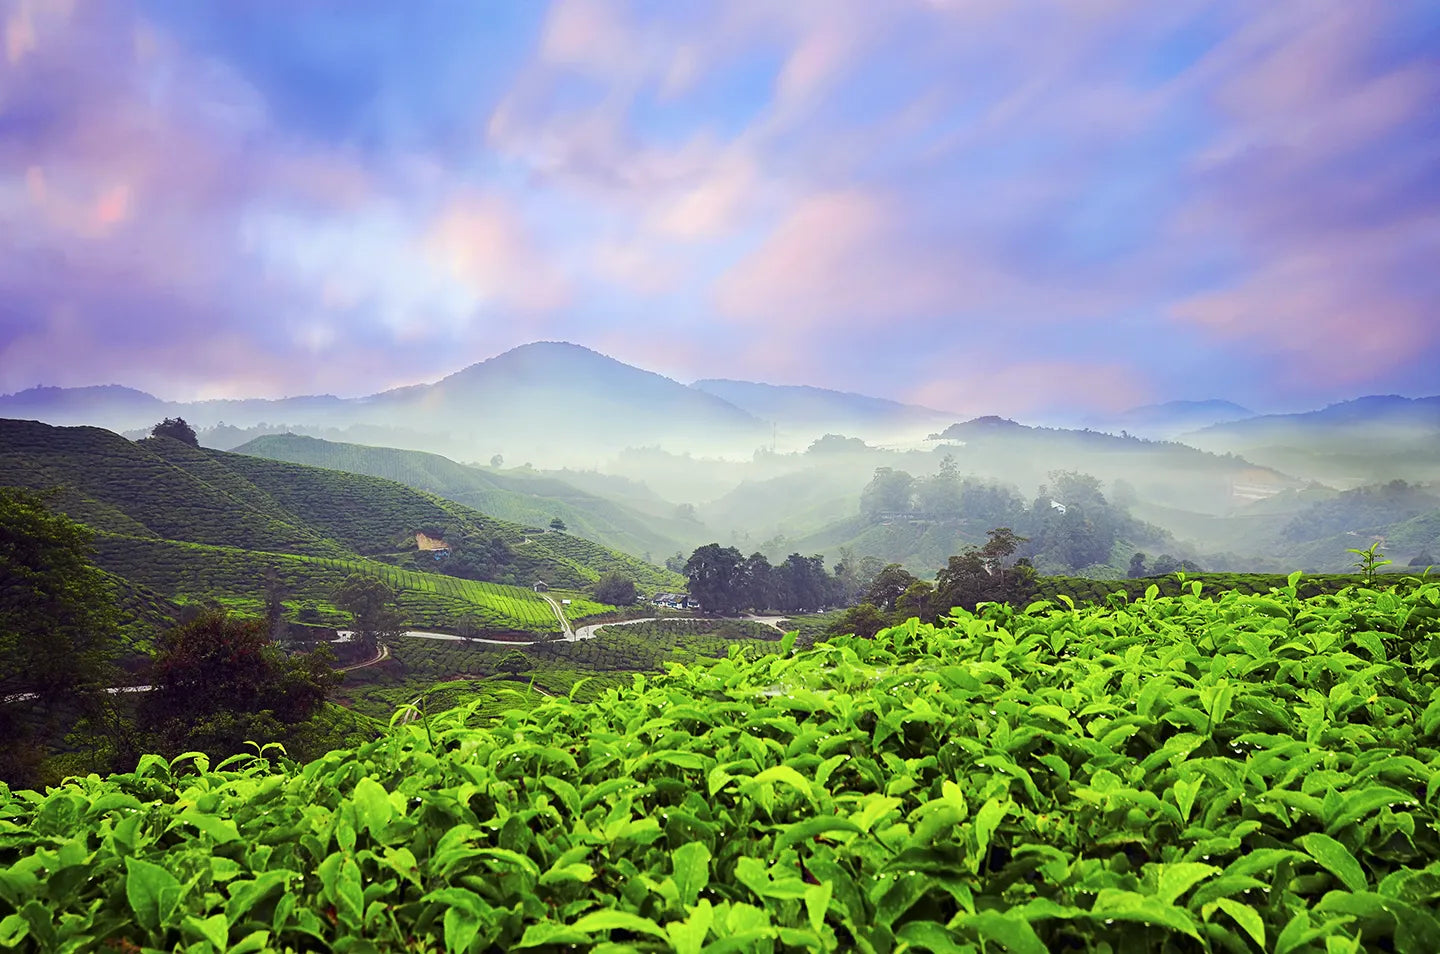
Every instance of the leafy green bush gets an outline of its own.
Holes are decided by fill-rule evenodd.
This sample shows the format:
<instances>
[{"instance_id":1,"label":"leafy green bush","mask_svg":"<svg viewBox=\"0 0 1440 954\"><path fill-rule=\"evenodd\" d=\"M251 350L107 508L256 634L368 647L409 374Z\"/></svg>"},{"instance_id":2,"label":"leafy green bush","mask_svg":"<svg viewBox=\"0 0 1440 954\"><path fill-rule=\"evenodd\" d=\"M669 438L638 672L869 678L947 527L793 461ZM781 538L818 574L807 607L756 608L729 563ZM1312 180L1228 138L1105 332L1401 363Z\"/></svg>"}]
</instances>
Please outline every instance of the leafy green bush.
<instances>
[{"instance_id":1,"label":"leafy green bush","mask_svg":"<svg viewBox=\"0 0 1440 954\"><path fill-rule=\"evenodd\" d=\"M431 950L920 951L1390 951L1423 954L1440 950L1440 635L1440 586L1427 582L1400 592L1357 589L1304 601L1292 581L1271 595L1145 596L1124 606L991 608L939 628L911 622L866 640L840 639L800 654L753 656L737 648L721 662L607 690L590 704L546 698L481 727L467 708L393 727L387 737L301 765L273 758L145 760L129 775L76 779L46 794L0 791L0 943L25 951L58 948Z\"/></svg>"}]
</instances>

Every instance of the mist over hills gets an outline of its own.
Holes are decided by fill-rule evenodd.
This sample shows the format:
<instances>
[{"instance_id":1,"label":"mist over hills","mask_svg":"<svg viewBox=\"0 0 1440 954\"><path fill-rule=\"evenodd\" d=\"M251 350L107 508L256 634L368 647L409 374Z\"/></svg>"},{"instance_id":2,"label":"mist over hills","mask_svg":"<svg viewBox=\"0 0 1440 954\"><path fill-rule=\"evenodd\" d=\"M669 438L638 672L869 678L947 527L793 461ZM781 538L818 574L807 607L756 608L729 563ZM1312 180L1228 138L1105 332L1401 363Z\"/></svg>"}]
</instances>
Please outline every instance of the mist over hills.
<instances>
[{"instance_id":1,"label":"mist over hills","mask_svg":"<svg viewBox=\"0 0 1440 954\"><path fill-rule=\"evenodd\" d=\"M659 568L580 537L498 519L461 504L386 479L195 447L167 437L133 441L95 427L55 427L31 421L0 420L0 484L49 493L50 506L97 531L98 564L109 572L181 602L212 600L251 611L259 607L266 573L275 571L299 607L308 607L322 620L342 621L331 606L331 593L352 572L384 579L399 591L401 605L418 625L455 626L469 619L480 630L554 631L553 612L529 590L535 582L577 591L593 585L605 571L621 571L644 587L674 586L676 578ZM448 544L444 560L418 550L417 531Z\"/></svg>"},{"instance_id":2,"label":"mist over hills","mask_svg":"<svg viewBox=\"0 0 1440 954\"><path fill-rule=\"evenodd\" d=\"M850 392L844 392L808 386L778 385L726 379L704 379L693 382L691 387L716 396L775 426L791 438L802 435L807 439L829 431L861 438L883 440L909 434L918 437L937 426L956 420L953 413Z\"/></svg>"},{"instance_id":3,"label":"mist over hills","mask_svg":"<svg viewBox=\"0 0 1440 954\"><path fill-rule=\"evenodd\" d=\"M1440 480L1440 396L1409 398L1393 395L1375 395L1333 404L1321 409L1298 413L1261 415L1229 423L1217 424L1182 435L1179 439L1195 447L1220 453L1233 453L1302 478L1316 480L1342 489L1395 479L1418 481Z\"/></svg>"},{"instance_id":4,"label":"mist over hills","mask_svg":"<svg viewBox=\"0 0 1440 954\"><path fill-rule=\"evenodd\" d=\"M543 525L557 515L581 537L657 563L711 539L783 557L792 548L823 553L848 548L923 569L982 536L985 528L959 520L936 524L924 515L878 527L861 518L861 494L881 467L931 480L947 456L965 479L998 484L1030 508L1039 489L1064 472L1092 475L1137 521L1174 535L1173 549L1231 568L1337 568L1348 542L1403 541L1406 558L1429 547L1429 511L1420 507L1377 523L1357 510L1338 530L1302 539L1291 525L1311 507L1348 490L1405 479L1420 488L1419 502L1440 482L1440 398L1369 396L1298 414L1258 414L1227 400L1175 401L1135 408L1082 428L1038 427L993 414L964 420L946 412L852 392L707 378L687 385L574 344L538 341L427 383L350 399L324 395L280 399L168 402L126 387L38 388L0 398L0 414L67 424L98 424L142 438L160 417L182 416L199 429L202 444L261 457L391 478L516 524ZM1129 553L1118 546L1098 572L1113 572ZM1168 544L1145 529L1131 543L1149 548Z\"/></svg>"},{"instance_id":5,"label":"mist over hills","mask_svg":"<svg viewBox=\"0 0 1440 954\"><path fill-rule=\"evenodd\" d=\"M544 473L518 468L504 470L463 465L439 455L393 448L331 442L310 437L288 434L259 437L234 449L235 453L385 478L456 501L498 519L542 528L558 516L569 531L638 557L662 559L677 550L688 550L699 544L705 528L675 515L675 507L665 504L666 513L643 512L622 501L591 493Z\"/></svg>"},{"instance_id":6,"label":"mist over hills","mask_svg":"<svg viewBox=\"0 0 1440 954\"><path fill-rule=\"evenodd\" d=\"M1118 434L1122 432L1144 438L1167 440L1204 427L1254 417L1256 412L1230 401L1217 399L1199 401L1179 400L1137 407L1112 416L1087 418L1084 422L1085 426Z\"/></svg>"}]
</instances>

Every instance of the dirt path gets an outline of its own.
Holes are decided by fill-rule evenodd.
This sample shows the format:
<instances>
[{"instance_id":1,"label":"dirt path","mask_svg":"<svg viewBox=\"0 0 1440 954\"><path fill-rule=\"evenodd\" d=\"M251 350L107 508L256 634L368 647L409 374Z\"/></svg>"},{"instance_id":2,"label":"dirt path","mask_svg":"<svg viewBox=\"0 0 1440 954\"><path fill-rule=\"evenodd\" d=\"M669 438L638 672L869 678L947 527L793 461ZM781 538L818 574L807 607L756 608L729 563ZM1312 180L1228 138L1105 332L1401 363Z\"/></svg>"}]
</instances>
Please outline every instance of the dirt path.
<instances>
[{"instance_id":1,"label":"dirt path","mask_svg":"<svg viewBox=\"0 0 1440 954\"><path fill-rule=\"evenodd\" d=\"M575 632L565 614L562 606L546 593L538 594L550 604L561 626L562 636L566 641L573 641L577 638Z\"/></svg>"}]
</instances>

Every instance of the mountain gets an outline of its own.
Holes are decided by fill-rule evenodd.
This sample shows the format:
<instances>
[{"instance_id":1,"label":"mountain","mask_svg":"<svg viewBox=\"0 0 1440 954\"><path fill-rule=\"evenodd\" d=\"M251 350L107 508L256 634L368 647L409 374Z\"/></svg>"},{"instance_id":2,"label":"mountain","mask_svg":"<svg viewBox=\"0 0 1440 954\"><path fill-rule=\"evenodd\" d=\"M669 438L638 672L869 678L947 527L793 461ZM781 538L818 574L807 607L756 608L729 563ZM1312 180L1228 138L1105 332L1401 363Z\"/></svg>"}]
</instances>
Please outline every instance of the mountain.
<instances>
[{"instance_id":1,"label":"mountain","mask_svg":"<svg viewBox=\"0 0 1440 954\"><path fill-rule=\"evenodd\" d=\"M560 342L538 342L519 347L433 382L350 399L326 395L268 399L168 402L129 388L40 388L0 397L0 416L41 420L48 423L101 425L118 431L146 429L165 416L183 416L196 430L217 429L217 436L232 446L235 428L313 430L322 435L486 461L497 452L511 459L560 466L601 459L628 447L663 446L745 456L770 438L770 428L754 416L722 399L577 345Z\"/></svg>"},{"instance_id":2,"label":"mountain","mask_svg":"<svg viewBox=\"0 0 1440 954\"><path fill-rule=\"evenodd\" d=\"M37 420L59 425L92 425L119 430L141 426L138 422L157 423L166 416L173 416L179 405L163 401L145 392L117 385L72 388L37 387L0 397L0 417Z\"/></svg>"},{"instance_id":3,"label":"mountain","mask_svg":"<svg viewBox=\"0 0 1440 954\"><path fill-rule=\"evenodd\" d=\"M1390 395L1361 397L1304 413L1263 415L1229 423L1214 425L1182 435L1180 439L1192 446L1217 453L1236 453L1253 461L1299 476L1343 488L1398 479L1422 482L1440 480L1440 395L1416 399Z\"/></svg>"},{"instance_id":4,"label":"mountain","mask_svg":"<svg viewBox=\"0 0 1440 954\"><path fill-rule=\"evenodd\" d=\"M539 342L518 347L428 385L408 387L361 399L366 422L394 426L415 426L448 431L448 444L474 458L488 458L497 451L512 460L536 458L551 462L570 462L609 455L628 446L706 447L721 452L749 454L769 432L760 420L722 399L685 386L662 375L636 368L581 346L559 342Z\"/></svg>"},{"instance_id":5,"label":"mountain","mask_svg":"<svg viewBox=\"0 0 1440 954\"><path fill-rule=\"evenodd\" d=\"M1216 424L1241 420L1254 417L1255 412L1227 400L1212 399L1200 401L1179 400L1133 408L1116 415L1091 419L1086 423L1092 428L1118 434L1123 432L1139 437L1164 440L1172 439L1182 434Z\"/></svg>"},{"instance_id":6,"label":"mountain","mask_svg":"<svg viewBox=\"0 0 1440 954\"><path fill-rule=\"evenodd\" d=\"M869 396L808 386L783 386L725 379L703 379L692 383L691 387L724 400L756 417L773 424L780 431L806 441L821 434L831 432L881 441L893 438L918 437L955 417L951 413Z\"/></svg>"},{"instance_id":7,"label":"mountain","mask_svg":"<svg viewBox=\"0 0 1440 954\"><path fill-rule=\"evenodd\" d=\"M213 600L257 613L262 605L266 574L273 570L290 595L291 613L333 623L342 622L331 602L334 590L351 572L377 576L397 588L401 609L412 625L506 631L552 631L557 627L550 607L529 588L537 580L572 591L584 590L609 569L627 574L645 588L672 587L677 580L669 573L576 536L531 530L389 480L189 446L165 437L133 442L96 427L59 428L31 421L0 420L0 484L49 492L52 506L97 531L98 564L109 572L182 603ZM417 533L440 539L449 547L446 556L419 550ZM576 593L575 609L593 608Z\"/></svg>"},{"instance_id":8,"label":"mountain","mask_svg":"<svg viewBox=\"0 0 1440 954\"><path fill-rule=\"evenodd\" d=\"M234 453L387 478L452 500L499 519L536 527L546 527L557 516L567 525L567 532L635 556L661 559L678 550L689 550L703 541L704 527L676 515L673 505L665 516L636 511L625 505L579 489L564 481L537 471L484 469L455 462L439 455L401 449L332 442L290 434L260 437L234 449Z\"/></svg>"}]
</instances>

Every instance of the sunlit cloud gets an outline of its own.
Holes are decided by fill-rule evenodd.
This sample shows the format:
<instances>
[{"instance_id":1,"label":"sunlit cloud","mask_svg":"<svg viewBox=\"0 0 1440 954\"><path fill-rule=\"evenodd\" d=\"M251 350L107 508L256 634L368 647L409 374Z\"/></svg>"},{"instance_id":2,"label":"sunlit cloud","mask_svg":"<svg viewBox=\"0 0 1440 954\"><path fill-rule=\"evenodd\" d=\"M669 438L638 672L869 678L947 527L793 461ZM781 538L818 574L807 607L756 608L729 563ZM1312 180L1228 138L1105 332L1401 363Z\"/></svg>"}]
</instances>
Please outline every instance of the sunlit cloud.
<instances>
[{"instance_id":1,"label":"sunlit cloud","mask_svg":"<svg viewBox=\"0 0 1440 954\"><path fill-rule=\"evenodd\" d=\"M17 0L3 16L0 159L0 388L121 381L166 392L360 393L434 377L529 339L569 338L681 377L761 377L981 409L999 380L1027 379L1028 397L1002 392L1013 408L1216 396L1261 407L1330 401L1367 391L1433 392L1440 219L1440 65L1429 55L1440 19L1428 3L1242 2L855 0L651 4L614 0L396 11L383 2L255 13L247 8Z\"/></svg>"}]
</instances>

